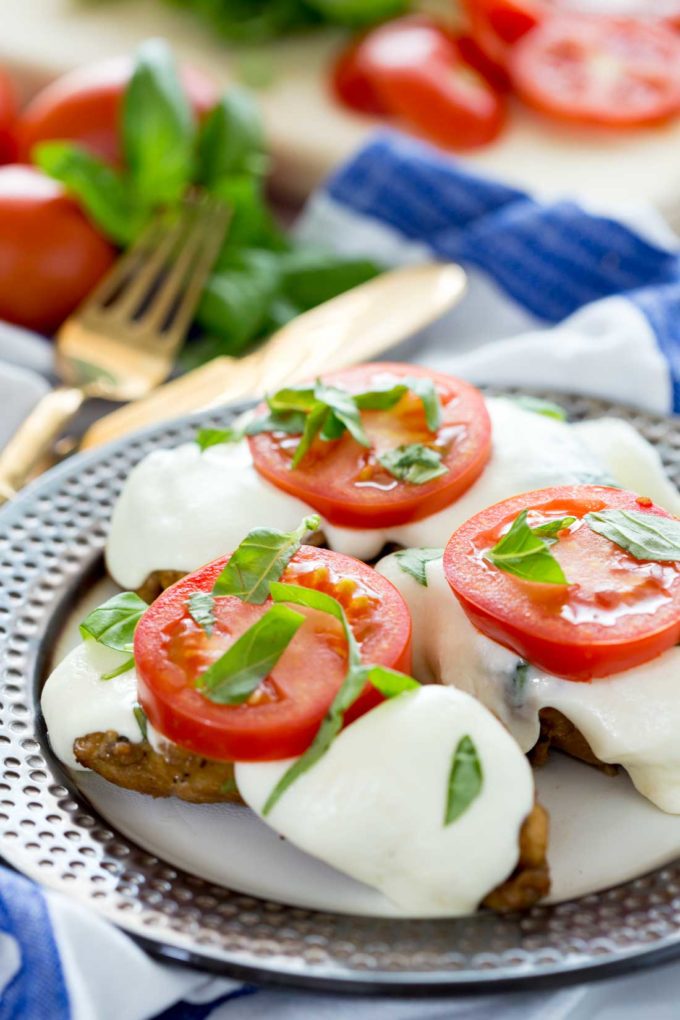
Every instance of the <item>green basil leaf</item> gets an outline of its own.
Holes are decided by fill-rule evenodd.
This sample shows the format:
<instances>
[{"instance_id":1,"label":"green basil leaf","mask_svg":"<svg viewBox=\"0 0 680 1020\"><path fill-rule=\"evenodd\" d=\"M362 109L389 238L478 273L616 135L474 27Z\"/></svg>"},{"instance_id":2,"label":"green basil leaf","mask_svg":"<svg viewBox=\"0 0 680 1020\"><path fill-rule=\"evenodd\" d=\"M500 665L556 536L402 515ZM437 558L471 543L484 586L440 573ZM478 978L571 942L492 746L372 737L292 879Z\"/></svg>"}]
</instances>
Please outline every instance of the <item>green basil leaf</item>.
<instances>
[{"instance_id":1,"label":"green basil leaf","mask_svg":"<svg viewBox=\"0 0 680 1020\"><path fill-rule=\"evenodd\" d=\"M409 8L408 0L306 0L310 7L318 11L331 22L355 27L370 24L375 21L387 20L405 12Z\"/></svg>"},{"instance_id":2,"label":"green basil leaf","mask_svg":"<svg viewBox=\"0 0 680 1020\"><path fill-rule=\"evenodd\" d=\"M224 429L204 428L200 428L195 437L195 441L202 452L212 446L230 443L237 442L243 438L243 434L240 430L231 428Z\"/></svg>"},{"instance_id":3,"label":"green basil leaf","mask_svg":"<svg viewBox=\"0 0 680 1020\"><path fill-rule=\"evenodd\" d=\"M334 297L375 277L380 270L374 262L362 259L354 259L347 256L308 245L294 248L283 256L281 264L282 282L282 291L286 298L303 310L308 310Z\"/></svg>"},{"instance_id":4,"label":"green basil leaf","mask_svg":"<svg viewBox=\"0 0 680 1020\"><path fill-rule=\"evenodd\" d=\"M134 668L135 664L134 657L131 656L127 659L119 666L113 670L100 676L100 680L107 681L115 678L125 673Z\"/></svg>"},{"instance_id":5,"label":"green basil leaf","mask_svg":"<svg viewBox=\"0 0 680 1020\"><path fill-rule=\"evenodd\" d=\"M557 520L550 521L542 525L532 526L531 530L534 535L547 539L556 538L560 532L569 528L577 519L572 516L568 516Z\"/></svg>"},{"instance_id":6,"label":"green basil leaf","mask_svg":"<svg viewBox=\"0 0 680 1020\"><path fill-rule=\"evenodd\" d=\"M461 738L454 752L448 783L446 807L443 825L447 826L457 820L471 805L481 792L483 781L483 769L476 748L470 737L466 735Z\"/></svg>"},{"instance_id":7,"label":"green basil leaf","mask_svg":"<svg viewBox=\"0 0 680 1020\"><path fill-rule=\"evenodd\" d=\"M320 438L325 441L333 441L341 438L346 430L345 425L331 410L326 417L320 433Z\"/></svg>"},{"instance_id":8,"label":"green basil leaf","mask_svg":"<svg viewBox=\"0 0 680 1020\"><path fill-rule=\"evenodd\" d=\"M124 592L114 596L89 614L80 625L80 633L84 640L92 639L105 646L119 651L132 652L134 631L139 620L148 607L146 603L133 592Z\"/></svg>"},{"instance_id":9,"label":"green basil leaf","mask_svg":"<svg viewBox=\"0 0 680 1020\"><path fill-rule=\"evenodd\" d=\"M485 558L494 565L506 572L530 581L564 585L568 582L559 563L549 551L549 540L542 538L526 523L528 511L524 510L518 515L507 534L487 553Z\"/></svg>"},{"instance_id":10,"label":"green basil leaf","mask_svg":"<svg viewBox=\"0 0 680 1020\"><path fill-rule=\"evenodd\" d=\"M433 480L447 473L449 468L442 464L441 453L421 444L417 443L398 447L384 453L378 457L380 464L391 474L395 477L410 484L421 485Z\"/></svg>"},{"instance_id":11,"label":"green basil leaf","mask_svg":"<svg viewBox=\"0 0 680 1020\"><path fill-rule=\"evenodd\" d=\"M190 616L204 631L208 635L210 635L216 620L214 612L215 604L215 599L213 595L208 592L202 591L197 591L192 594L186 603Z\"/></svg>"},{"instance_id":12,"label":"green basil leaf","mask_svg":"<svg viewBox=\"0 0 680 1020\"><path fill-rule=\"evenodd\" d=\"M196 180L209 188L223 177L242 174L260 176L266 172L268 164L261 121L257 107L250 93L243 89L232 88L221 99L204 120L199 131L197 146L197 169Z\"/></svg>"},{"instance_id":13,"label":"green basil leaf","mask_svg":"<svg viewBox=\"0 0 680 1020\"><path fill-rule=\"evenodd\" d=\"M307 415L301 440L296 448L294 455L291 462L291 469L297 468L311 447L316 437L323 429L331 410L324 403L315 403Z\"/></svg>"},{"instance_id":14,"label":"green basil leaf","mask_svg":"<svg viewBox=\"0 0 680 1020\"><path fill-rule=\"evenodd\" d=\"M405 385L422 400L427 424L430 431L434 433L440 428L442 420L442 410L440 401L433 381L426 377L413 376L404 380Z\"/></svg>"},{"instance_id":15,"label":"green basil leaf","mask_svg":"<svg viewBox=\"0 0 680 1020\"><path fill-rule=\"evenodd\" d=\"M306 388L287 387L280 390L266 398L268 406L274 414L294 412L307 413L311 411L317 401L314 394L314 389Z\"/></svg>"},{"instance_id":16,"label":"green basil leaf","mask_svg":"<svg viewBox=\"0 0 680 1020\"><path fill-rule=\"evenodd\" d=\"M358 407L363 410L388 410L397 404L408 391L409 387L404 384L398 384L388 389L363 392L355 395L354 399Z\"/></svg>"},{"instance_id":17,"label":"green basil leaf","mask_svg":"<svg viewBox=\"0 0 680 1020\"><path fill-rule=\"evenodd\" d=\"M312 767L324 755L343 726L345 714L361 694L367 682L371 682L386 697L392 697L419 686L412 678L383 666L367 666L362 663L359 649L341 604L328 594L301 586L276 582L271 585L271 596L276 603L289 602L326 612L335 617L342 625L348 645L348 667L345 679L338 691L312 743L306 752L291 765L272 790L263 808L263 815L267 815L293 782Z\"/></svg>"},{"instance_id":18,"label":"green basil leaf","mask_svg":"<svg viewBox=\"0 0 680 1020\"><path fill-rule=\"evenodd\" d=\"M270 674L304 621L305 616L282 605L273 605L263 616L235 641L233 645L198 678L197 687L204 696L215 703L226 705L237 705L245 702L265 678Z\"/></svg>"},{"instance_id":19,"label":"green basil leaf","mask_svg":"<svg viewBox=\"0 0 680 1020\"><path fill-rule=\"evenodd\" d=\"M122 110L122 134L124 155L137 196L150 208L177 202L181 198L193 176L193 153L195 130L193 115L177 72L173 56L167 44L161 40L153 39L143 43L138 52L134 71L123 97Z\"/></svg>"},{"instance_id":20,"label":"green basil leaf","mask_svg":"<svg viewBox=\"0 0 680 1020\"><path fill-rule=\"evenodd\" d=\"M413 577L421 585L427 588L427 578L426 567L429 562L443 558L444 548L409 548L395 552L395 557L401 570Z\"/></svg>"},{"instance_id":21,"label":"green basil leaf","mask_svg":"<svg viewBox=\"0 0 680 1020\"><path fill-rule=\"evenodd\" d=\"M204 330L218 337L221 341L220 352L233 355L240 353L261 333L267 317L268 309L278 294L279 286L278 256L272 252L254 249L242 249L229 252L228 257L209 278L204 288L197 311L197 320Z\"/></svg>"},{"instance_id":22,"label":"green basil leaf","mask_svg":"<svg viewBox=\"0 0 680 1020\"><path fill-rule=\"evenodd\" d=\"M592 530L613 542L640 560L663 562L671 562L680 560L680 520L673 518L665 518L658 515L642 511L626 510L606 510L587 514L584 519Z\"/></svg>"},{"instance_id":23,"label":"green basil leaf","mask_svg":"<svg viewBox=\"0 0 680 1020\"><path fill-rule=\"evenodd\" d=\"M330 409L337 420L341 422L359 444L365 447L370 447L370 441L363 428L359 409L353 396L345 390L324 384L320 379L316 385L314 393L316 400Z\"/></svg>"},{"instance_id":24,"label":"green basil leaf","mask_svg":"<svg viewBox=\"0 0 680 1020\"><path fill-rule=\"evenodd\" d=\"M118 172L84 148L74 143L56 141L39 144L33 151L32 159L46 173L63 184L69 193L77 199L88 217L111 240L119 245L126 246L134 240L145 224L148 214L144 208L135 204L133 195Z\"/></svg>"},{"instance_id":25,"label":"green basil leaf","mask_svg":"<svg viewBox=\"0 0 680 1020\"><path fill-rule=\"evenodd\" d=\"M143 740L148 740L148 720L146 714L140 705L138 704L133 707L133 713L138 724Z\"/></svg>"},{"instance_id":26,"label":"green basil leaf","mask_svg":"<svg viewBox=\"0 0 680 1020\"><path fill-rule=\"evenodd\" d=\"M289 562L299 548L305 535L318 528L320 521L318 516L312 515L305 518L298 528L288 533L272 529L256 529L250 532L237 548L215 582L213 594L218 596L233 595L248 603L263 604L269 596L269 586L272 581L278 581Z\"/></svg>"},{"instance_id":27,"label":"green basil leaf","mask_svg":"<svg viewBox=\"0 0 680 1020\"><path fill-rule=\"evenodd\" d=\"M528 395L517 395L510 398L517 404L525 410L551 418L562 421L566 421L568 416L564 408L554 402L535 397Z\"/></svg>"},{"instance_id":28,"label":"green basil leaf","mask_svg":"<svg viewBox=\"0 0 680 1020\"><path fill-rule=\"evenodd\" d=\"M246 424L244 430L245 434L251 436L260 434L264 432L283 432L289 434L303 434L305 426L306 418L304 413L292 411L290 412L271 413L253 419Z\"/></svg>"}]
</instances>

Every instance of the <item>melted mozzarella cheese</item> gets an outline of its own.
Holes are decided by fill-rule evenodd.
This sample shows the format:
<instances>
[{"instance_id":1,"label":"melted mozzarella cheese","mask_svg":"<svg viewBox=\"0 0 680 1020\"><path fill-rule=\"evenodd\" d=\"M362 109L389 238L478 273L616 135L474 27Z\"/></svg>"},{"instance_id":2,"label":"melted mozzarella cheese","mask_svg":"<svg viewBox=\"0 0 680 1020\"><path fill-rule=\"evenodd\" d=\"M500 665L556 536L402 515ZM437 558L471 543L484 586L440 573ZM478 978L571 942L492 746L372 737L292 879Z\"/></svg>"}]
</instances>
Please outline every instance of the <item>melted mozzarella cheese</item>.
<instances>
[{"instance_id":1,"label":"melted mozzarella cheese","mask_svg":"<svg viewBox=\"0 0 680 1020\"><path fill-rule=\"evenodd\" d=\"M113 730L132 741L140 741L141 733L133 709L138 702L136 673L133 668L109 680L101 680L102 675L116 670L129 658L129 654L108 648L91 639L78 645L57 666L46 681L41 696L41 705L53 751L64 764L73 769L82 768L74 757L73 746L76 739L91 733Z\"/></svg>"},{"instance_id":2,"label":"melted mozzarella cheese","mask_svg":"<svg viewBox=\"0 0 680 1020\"><path fill-rule=\"evenodd\" d=\"M625 767L638 791L663 810L680 815L680 648L675 648L634 669L587 683L578 683L547 674L533 667L518 671L519 656L479 632L469 621L445 580L441 559L427 564L427 588L401 570L394 555L382 559L376 568L398 587L408 604L413 618L414 652L414 673L422 682L436 682L454 686L469 693L491 710L508 728L524 752L534 746L540 731L539 711L547 706L561 711L583 735L599 760Z\"/></svg>"},{"instance_id":3,"label":"melted mozzarella cheese","mask_svg":"<svg viewBox=\"0 0 680 1020\"><path fill-rule=\"evenodd\" d=\"M455 916L471 913L486 895L509 876L519 859L519 828L533 807L533 779L528 763L502 726L473 699L456 690L430 686L392 699L360 718L338 736L324 757L290 786L264 820L295 845L382 892L402 909L422 917ZM482 765L483 783L480 795L456 821L444 826L449 777L455 748L464 735L471 737ZM260 815L270 792L292 762L237 763L235 780L246 803Z\"/></svg>"},{"instance_id":4,"label":"melted mozzarella cheese","mask_svg":"<svg viewBox=\"0 0 680 1020\"><path fill-rule=\"evenodd\" d=\"M154 451L132 470L114 511L106 555L110 574L123 588L138 588L153 570L190 571L232 550L253 527L274 525L285 531L294 528L312 508L270 484L254 470L246 442L210 447L202 453L194 442L169 450ZM608 459L612 455L618 464L641 464L646 477L664 479L656 453L629 425L611 420L574 426L525 410L510 400L488 399L493 428L493 449L491 458L479 480L451 506L416 523L385 529L349 529L321 523L330 548L367 560L379 554L387 541L406 546L443 546L454 529L479 510L516 493L555 484L605 481L613 472ZM659 490L648 494L664 506L672 494ZM645 493L650 486L634 485L630 485Z\"/></svg>"}]
</instances>

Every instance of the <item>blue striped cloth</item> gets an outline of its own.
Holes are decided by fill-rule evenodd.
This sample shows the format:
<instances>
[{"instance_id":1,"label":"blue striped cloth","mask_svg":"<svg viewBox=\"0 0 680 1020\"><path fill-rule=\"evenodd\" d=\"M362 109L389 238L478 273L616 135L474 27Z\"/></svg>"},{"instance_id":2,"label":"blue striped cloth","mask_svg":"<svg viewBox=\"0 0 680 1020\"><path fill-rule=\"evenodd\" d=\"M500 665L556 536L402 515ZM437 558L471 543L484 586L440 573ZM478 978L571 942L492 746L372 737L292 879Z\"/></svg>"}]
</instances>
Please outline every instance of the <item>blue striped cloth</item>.
<instances>
[{"instance_id":1,"label":"blue striped cloth","mask_svg":"<svg viewBox=\"0 0 680 1020\"><path fill-rule=\"evenodd\" d=\"M592 210L573 200L544 204L514 188L475 176L445 155L423 144L395 134L380 134L343 167L310 202L298 229L304 237L346 251L358 251L394 264L432 257L461 261L469 271L470 285L466 299L451 315L402 349L401 355L459 372L477 381L577 390L634 403L660 412L680 411L680 261L676 239L651 210ZM502 1000L486 998L428 1002L384 1001L268 991L155 962L125 936L78 903L41 889L12 871L0 869L0 1020L182 1020L337 1018L353 1014L379 1020L464 1017L485 1020L502 1011L503 1017L599 1018L676 1017L680 991L680 966L599 985L558 991L508 994ZM5 354L8 362L17 363L17 344Z\"/></svg>"}]
</instances>

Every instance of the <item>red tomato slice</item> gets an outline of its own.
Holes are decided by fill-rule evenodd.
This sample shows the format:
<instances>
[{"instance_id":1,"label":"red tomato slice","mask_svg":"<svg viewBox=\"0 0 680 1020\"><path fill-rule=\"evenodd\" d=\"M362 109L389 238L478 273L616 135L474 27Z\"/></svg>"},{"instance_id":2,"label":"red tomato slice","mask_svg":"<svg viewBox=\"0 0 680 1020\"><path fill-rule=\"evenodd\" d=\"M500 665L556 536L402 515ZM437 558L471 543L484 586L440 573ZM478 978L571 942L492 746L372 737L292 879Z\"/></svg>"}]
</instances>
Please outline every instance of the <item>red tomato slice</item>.
<instances>
[{"instance_id":1,"label":"red tomato slice","mask_svg":"<svg viewBox=\"0 0 680 1020\"><path fill-rule=\"evenodd\" d=\"M421 401L409 392L390 411L362 411L361 418L371 443L371 449L364 448L346 432L339 440L328 442L317 439L300 465L291 470L291 461L299 438L279 433L264 433L248 438L256 470L276 486L306 502L332 523L348 527L390 527L430 516L456 500L481 474L491 452L491 424L483 397L477 389L462 380L414 366L396 363L377 363L364 365L324 376L324 381L355 393L390 387L409 376L428 378L435 384L442 406L442 424L436 436L428 430ZM397 480L381 466L376 457L389 450L413 443L421 443L439 448L447 473L421 486Z\"/></svg>"},{"instance_id":2,"label":"red tomato slice","mask_svg":"<svg viewBox=\"0 0 680 1020\"><path fill-rule=\"evenodd\" d=\"M528 32L537 26L550 11L547 5L539 0L463 0L463 6L468 19L471 35L477 44L490 61L502 67L506 66L511 47Z\"/></svg>"},{"instance_id":3,"label":"red tomato slice","mask_svg":"<svg viewBox=\"0 0 680 1020\"><path fill-rule=\"evenodd\" d=\"M564 486L529 492L497 504L472 517L452 535L444 554L445 577L473 625L484 634L516 652L532 664L552 674L579 682L618 673L646 662L677 644L680 637L680 564L640 561L611 541L595 532L581 519L588 513L614 508L641 511L668 518L672 515L632 492L599 486ZM496 544L522 510L529 510L528 524L535 525L570 515L579 520L551 549L569 581L568 586L539 584L525 581L489 564L483 555Z\"/></svg>"},{"instance_id":4,"label":"red tomato slice","mask_svg":"<svg viewBox=\"0 0 680 1020\"><path fill-rule=\"evenodd\" d=\"M629 127L660 122L680 112L680 40L670 28L663 25L623 19L574 17L551 19L526 35L514 48L511 63L511 74L517 91L528 104L549 115L576 122L608 127Z\"/></svg>"},{"instance_id":5,"label":"red tomato slice","mask_svg":"<svg viewBox=\"0 0 680 1020\"><path fill-rule=\"evenodd\" d=\"M16 131L16 122L18 111L16 90L9 76L0 70L0 164L11 163L16 159L17 152Z\"/></svg>"},{"instance_id":6,"label":"red tomato slice","mask_svg":"<svg viewBox=\"0 0 680 1020\"><path fill-rule=\"evenodd\" d=\"M381 103L408 128L443 146L456 149L465 149L485 144L494 139L502 129L505 119L505 101L488 81L462 60L456 41L447 31L428 19L415 17L399 19L381 26L366 37L361 46L361 59L364 72Z\"/></svg>"},{"instance_id":7,"label":"red tomato slice","mask_svg":"<svg viewBox=\"0 0 680 1020\"><path fill-rule=\"evenodd\" d=\"M153 727L172 741L190 751L213 759L231 761L271 760L300 755L310 745L346 674L346 642L338 621L327 614L295 606L306 618L270 675L244 705L230 706L215 704L196 690L195 679L271 606L271 600L258 607L230 595L216 599L216 623L210 637L189 616L185 601L196 591L210 591L229 557L222 557L168 588L147 610L137 626L134 643L140 702ZM411 672L411 623L408 610L399 592L373 569L351 557L303 545L287 567L281 580L327 592L341 601L361 651L362 661ZM383 699L369 684L348 715L348 722L369 710Z\"/></svg>"}]
</instances>

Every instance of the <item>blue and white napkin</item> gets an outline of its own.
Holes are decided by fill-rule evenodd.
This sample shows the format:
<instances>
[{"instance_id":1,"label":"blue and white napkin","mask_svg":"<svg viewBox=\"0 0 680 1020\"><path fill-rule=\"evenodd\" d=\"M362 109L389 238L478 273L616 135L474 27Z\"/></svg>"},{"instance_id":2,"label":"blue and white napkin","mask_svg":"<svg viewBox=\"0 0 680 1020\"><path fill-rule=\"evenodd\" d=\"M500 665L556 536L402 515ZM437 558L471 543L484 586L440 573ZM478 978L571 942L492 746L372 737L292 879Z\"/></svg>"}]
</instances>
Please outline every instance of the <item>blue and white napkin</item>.
<instances>
[{"instance_id":1,"label":"blue and white napkin","mask_svg":"<svg viewBox=\"0 0 680 1020\"><path fill-rule=\"evenodd\" d=\"M340 250L371 255L390 265L433 257L462 262L470 274L470 288L462 304L446 318L400 348L395 355L462 374L474 381L582 393L617 400L661 413L680 412L680 244L653 210L589 208L572 198L546 205L513 188L474 176L450 158L421 143L393 134L380 134L343 167L310 202L297 229L303 237ZM361 999L261 989L154 962L127 937L80 904L38 887L12 871L0 868L0 1020L222 1020L253 1020L273 1016L280 1020L334 1020L351 1015L380 1020L523 1018L539 1020L670 1020L679 1017L680 963L603 983L551 992L539 991L488 997L421 1001ZM49 349L0 326L0 395L5 409L0 425L6 432L44 390L51 366Z\"/></svg>"}]
</instances>

